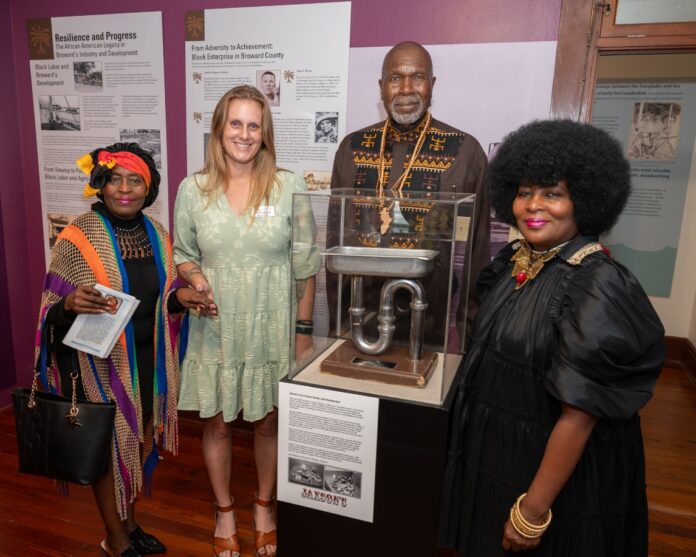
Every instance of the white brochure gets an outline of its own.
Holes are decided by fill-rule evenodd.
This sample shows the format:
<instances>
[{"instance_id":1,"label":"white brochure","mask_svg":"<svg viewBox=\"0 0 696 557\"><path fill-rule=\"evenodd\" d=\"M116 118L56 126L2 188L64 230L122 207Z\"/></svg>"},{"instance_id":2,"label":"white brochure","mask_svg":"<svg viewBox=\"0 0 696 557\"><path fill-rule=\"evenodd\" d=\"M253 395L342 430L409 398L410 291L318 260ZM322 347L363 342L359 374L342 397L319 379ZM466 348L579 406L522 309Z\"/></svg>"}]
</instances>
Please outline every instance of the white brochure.
<instances>
[{"instance_id":1,"label":"white brochure","mask_svg":"<svg viewBox=\"0 0 696 557\"><path fill-rule=\"evenodd\" d=\"M116 342L128 323L140 302L135 297L112 289L97 283L94 287L101 292L103 296L115 298L117 305L116 313L89 314L85 313L78 315L73 324L64 338L63 343L78 350L103 358L107 357L111 352Z\"/></svg>"}]
</instances>

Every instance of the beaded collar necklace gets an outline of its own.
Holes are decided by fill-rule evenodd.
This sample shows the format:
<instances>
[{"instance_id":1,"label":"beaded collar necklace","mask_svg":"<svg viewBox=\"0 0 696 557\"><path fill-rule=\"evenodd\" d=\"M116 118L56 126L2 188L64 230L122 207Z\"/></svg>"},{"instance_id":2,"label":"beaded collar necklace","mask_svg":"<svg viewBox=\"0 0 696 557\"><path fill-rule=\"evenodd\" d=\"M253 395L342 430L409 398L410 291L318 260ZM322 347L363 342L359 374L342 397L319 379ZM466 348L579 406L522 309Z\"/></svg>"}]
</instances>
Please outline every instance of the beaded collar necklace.
<instances>
[{"instance_id":1,"label":"beaded collar necklace","mask_svg":"<svg viewBox=\"0 0 696 557\"><path fill-rule=\"evenodd\" d=\"M140 259L153 256L153 249L146 230L142 222L138 222L136 226L127 228L119 225L112 224L117 243L120 249L121 255L124 260L135 259Z\"/></svg>"},{"instance_id":2,"label":"beaded collar necklace","mask_svg":"<svg viewBox=\"0 0 696 557\"><path fill-rule=\"evenodd\" d=\"M385 158L386 139L391 126L389 117L387 118L384 125L380 144L378 174L377 194L380 199L380 218L381 222L380 233L385 235L393 219L390 213L395 201L393 201L386 207L383 197L386 184L386 163ZM412 168L424 144L432 119L431 113L427 112L423 124L423 128L419 135L412 153L404 171L395 182L391 189L392 193L400 198L404 183Z\"/></svg>"},{"instance_id":3,"label":"beaded collar necklace","mask_svg":"<svg viewBox=\"0 0 696 557\"><path fill-rule=\"evenodd\" d=\"M518 248L511 259L515 263L511 274L515 279L516 283L515 290L520 289L528 282L536 277L546 263L557 255L564 246L568 244L570 240L546 250L533 250L525 240L520 240Z\"/></svg>"}]
</instances>

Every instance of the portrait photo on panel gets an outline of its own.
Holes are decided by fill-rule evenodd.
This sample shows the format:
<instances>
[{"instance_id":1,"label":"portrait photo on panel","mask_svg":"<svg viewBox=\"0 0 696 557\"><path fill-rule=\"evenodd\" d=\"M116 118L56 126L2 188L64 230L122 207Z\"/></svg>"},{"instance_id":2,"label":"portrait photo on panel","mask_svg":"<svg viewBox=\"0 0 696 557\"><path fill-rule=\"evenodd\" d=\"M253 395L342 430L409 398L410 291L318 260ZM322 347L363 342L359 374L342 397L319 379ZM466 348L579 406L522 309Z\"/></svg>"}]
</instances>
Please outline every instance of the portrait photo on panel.
<instances>
[{"instance_id":1,"label":"portrait photo on panel","mask_svg":"<svg viewBox=\"0 0 696 557\"><path fill-rule=\"evenodd\" d=\"M256 74L256 86L262 93L270 106L280 106L280 70L257 70Z\"/></svg>"},{"instance_id":2,"label":"portrait photo on panel","mask_svg":"<svg viewBox=\"0 0 696 557\"><path fill-rule=\"evenodd\" d=\"M315 112L315 143L338 143L338 112Z\"/></svg>"}]
</instances>

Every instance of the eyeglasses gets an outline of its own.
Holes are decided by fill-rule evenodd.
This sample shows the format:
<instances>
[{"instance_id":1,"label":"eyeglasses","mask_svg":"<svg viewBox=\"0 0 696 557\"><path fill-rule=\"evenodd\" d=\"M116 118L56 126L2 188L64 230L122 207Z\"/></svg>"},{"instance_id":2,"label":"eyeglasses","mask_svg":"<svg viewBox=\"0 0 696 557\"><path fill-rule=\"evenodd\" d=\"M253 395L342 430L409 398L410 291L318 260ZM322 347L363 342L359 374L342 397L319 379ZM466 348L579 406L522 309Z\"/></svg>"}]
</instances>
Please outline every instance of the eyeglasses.
<instances>
[{"instance_id":1,"label":"eyeglasses","mask_svg":"<svg viewBox=\"0 0 696 557\"><path fill-rule=\"evenodd\" d=\"M145 180L139 175L129 175L126 179L128 185L132 187L136 187L145 185ZM109 184L117 187L122 185L123 181L123 177L119 175L112 174L109 180Z\"/></svg>"}]
</instances>

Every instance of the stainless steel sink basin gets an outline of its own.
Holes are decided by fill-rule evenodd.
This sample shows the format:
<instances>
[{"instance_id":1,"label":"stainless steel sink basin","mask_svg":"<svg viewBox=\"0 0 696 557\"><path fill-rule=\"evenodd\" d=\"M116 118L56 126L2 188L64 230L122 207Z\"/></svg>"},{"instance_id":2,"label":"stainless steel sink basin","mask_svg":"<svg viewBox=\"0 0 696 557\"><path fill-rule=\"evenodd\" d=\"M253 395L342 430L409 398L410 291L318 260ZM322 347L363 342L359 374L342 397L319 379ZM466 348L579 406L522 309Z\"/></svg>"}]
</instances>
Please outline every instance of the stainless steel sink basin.
<instances>
[{"instance_id":1,"label":"stainless steel sink basin","mask_svg":"<svg viewBox=\"0 0 696 557\"><path fill-rule=\"evenodd\" d=\"M432 271L435 259L439 252L435 250L421 249L402 249L336 246L322 253L325 257L326 266L329 271L349 275L413 278L425 277Z\"/></svg>"}]
</instances>

